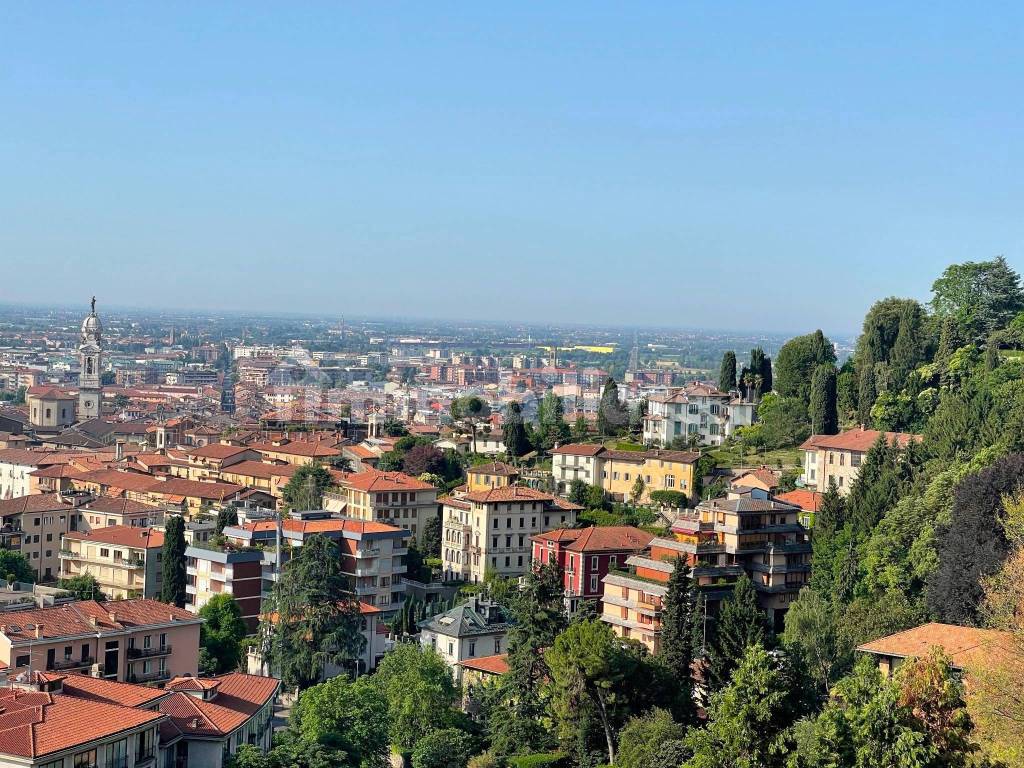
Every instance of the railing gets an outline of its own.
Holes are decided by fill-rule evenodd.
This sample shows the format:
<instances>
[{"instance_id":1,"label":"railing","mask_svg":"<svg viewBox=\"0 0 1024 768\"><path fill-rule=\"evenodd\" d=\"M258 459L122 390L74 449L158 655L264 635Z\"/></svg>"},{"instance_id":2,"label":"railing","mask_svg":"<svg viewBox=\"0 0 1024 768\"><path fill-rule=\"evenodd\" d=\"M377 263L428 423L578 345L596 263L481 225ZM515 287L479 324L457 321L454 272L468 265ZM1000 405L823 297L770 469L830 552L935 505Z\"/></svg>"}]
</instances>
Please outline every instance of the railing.
<instances>
[{"instance_id":1,"label":"railing","mask_svg":"<svg viewBox=\"0 0 1024 768\"><path fill-rule=\"evenodd\" d=\"M60 670L78 668L87 666L91 666L95 662L95 658L90 656L83 659L65 659L55 660L51 666L52 670Z\"/></svg>"},{"instance_id":2,"label":"railing","mask_svg":"<svg viewBox=\"0 0 1024 768\"><path fill-rule=\"evenodd\" d=\"M130 673L127 677L127 682L134 683L142 683L170 679L170 674L169 670L164 670L147 673Z\"/></svg>"},{"instance_id":3,"label":"railing","mask_svg":"<svg viewBox=\"0 0 1024 768\"><path fill-rule=\"evenodd\" d=\"M153 657L171 654L172 648L171 643L161 646L146 648L129 647L127 650L127 656L132 659Z\"/></svg>"}]
</instances>

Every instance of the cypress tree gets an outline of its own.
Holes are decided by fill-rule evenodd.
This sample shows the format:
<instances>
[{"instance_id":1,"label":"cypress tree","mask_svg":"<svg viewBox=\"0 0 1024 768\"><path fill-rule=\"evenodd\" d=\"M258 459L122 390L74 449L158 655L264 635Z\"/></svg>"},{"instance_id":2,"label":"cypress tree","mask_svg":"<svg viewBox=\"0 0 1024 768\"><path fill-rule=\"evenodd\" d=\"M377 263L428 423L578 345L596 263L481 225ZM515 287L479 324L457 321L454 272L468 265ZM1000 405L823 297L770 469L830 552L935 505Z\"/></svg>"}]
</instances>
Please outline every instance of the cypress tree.
<instances>
[{"instance_id":1,"label":"cypress tree","mask_svg":"<svg viewBox=\"0 0 1024 768\"><path fill-rule=\"evenodd\" d=\"M834 434L838 433L837 378L835 367L830 364L823 364L816 368L812 377L809 410L809 414L811 418L812 434Z\"/></svg>"},{"instance_id":2,"label":"cypress tree","mask_svg":"<svg viewBox=\"0 0 1024 768\"><path fill-rule=\"evenodd\" d=\"M737 364L736 354L732 351L728 351L724 353L721 363L718 384L719 389L724 392L728 392L736 388Z\"/></svg>"},{"instance_id":3,"label":"cypress tree","mask_svg":"<svg viewBox=\"0 0 1024 768\"><path fill-rule=\"evenodd\" d=\"M710 692L716 692L728 685L732 674L741 661L749 646L757 644L768 647L773 638L769 631L765 614L758 605L756 593L749 577L743 574L736 581L732 595L722 601L715 631L709 641L706 651L706 662L705 677Z\"/></svg>"},{"instance_id":4,"label":"cypress tree","mask_svg":"<svg viewBox=\"0 0 1024 768\"><path fill-rule=\"evenodd\" d=\"M598 411L597 424L599 433L606 436L616 436L628 423L628 417L619 398L617 384L610 376L606 381L603 389Z\"/></svg>"},{"instance_id":5,"label":"cypress tree","mask_svg":"<svg viewBox=\"0 0 1024 768\"><path fill-rule=\"evenodd\" d=\"M858 420L862 426L871 427L871 410L877 397L877 392L873 364L864 364L859 367L858 408L857 412Z\"/></svg>"},{"instance_id":6,"label":"cypress tree","mask_svg":"<svg viewBox=\"0 0 1024 768\"><path fill-rule=\"evenodd\" d=\"M526 432L520 402L512 401L508 406L503 426L504 442L509 455L518 458L529 452L530 444Z\"/></svg>"},{"instance_id":7,"label":"cypress tree","mask_svg":"<svg viewBox=\"0 0 1024 768\"><path fill-rule=\"evenodd\" d=\"M754 375L760 375L761 381L759 391L761 394L772 392L774 387L772 371L772 362L770 357L766 356L763 349L759 346L751 350L750 359L750 372Z\"/></svg>"},{"instance_id":8,"label":"cypress tree","mask_svg":"<svg viewBox=\"0 0 1024 768\"><path fill-rule=\"evenodd\" d=\"M902 308L896 339L890 354L889 361L892 373L892 381L893 389L900 390L905 386L907 379L911 372L915 370L922 360L923 344L921 328L922 322L920 307L915 303L908 303Z\"/></svg>"},{"instance_id":9,"label":"cypress tree","mask_svg":"<svg viewBox=\"0 0 1024 768\"><path fill-rule=\"evenodd\" d=\"M833 480L822 496L818 511L815 515L813 530L810 585L817 592L826 598L832 595L834 586L833 581L834 565L838 557L838 548L837 534L846 524L846 515L845 502Z\"/></svg>"},{"instance_id":10,"label":"cypress tree","mask_svg":"<svg viewBox=\"0 0 1024 768\"><path fill-rule=\"evenodd\" d=\"M692 692L692 664L694 659L693 630L694 615L697 609L695 603L695 588L689 574L690 566L681 558L677 558L668 582L662 615L661 658L679 686L673 704L673 715L678 722L687 723L693 719L694 711Z\"/></svg>"},{"instance_id":11,"label":"cypress tree","mask_svg":"<svg viewBox=\"0 0 1024 768\"><path fill-rule=\"evenodd\" d=\"M162 551L162 574L161 601L183 609L186 598L186 578L184 522L182 516L174 515L169 517L166 521Z\"/></svg>"}]
</instances>

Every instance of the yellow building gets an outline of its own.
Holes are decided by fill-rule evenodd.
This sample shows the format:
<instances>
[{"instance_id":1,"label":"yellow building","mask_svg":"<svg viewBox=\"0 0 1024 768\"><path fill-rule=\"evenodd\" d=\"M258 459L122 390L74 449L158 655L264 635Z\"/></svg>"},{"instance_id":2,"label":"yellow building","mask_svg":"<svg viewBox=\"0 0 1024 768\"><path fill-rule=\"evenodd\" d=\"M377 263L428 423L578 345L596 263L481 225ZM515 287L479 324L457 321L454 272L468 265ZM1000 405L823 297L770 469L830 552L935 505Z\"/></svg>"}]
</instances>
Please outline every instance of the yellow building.
<instances>
[{"instance_id":1,"label":"yellow building","mask_svg":"<svg viewBox=\"0 0 1024 768\"><path fill-rule=\"evenodd\" d=\"M628 451L607 449L601 446L582 444L569 444L552 450L552 470L559 493L568 493L572 480L581 479L591 484L599 485L613 498L620 501L630 499L638 476L642 479L645 489L639 501L648 502L652 491L677 491L692 496L697 462L700 457L698 452L662 450Z\"/></svg>"},{"instance_id":2,"label":"yellow building","mask_svg":"<svg viewBox=\"0 0 1024 768\"><path fill-rule=\"evenodd\" d=\"M518 470L513 466L500 462L490 462L486 464L474 466L467 469L467 488L469 492L490 490L496 488L506 487L515 483L519 476Z\"/></svg>"}]
</instances>

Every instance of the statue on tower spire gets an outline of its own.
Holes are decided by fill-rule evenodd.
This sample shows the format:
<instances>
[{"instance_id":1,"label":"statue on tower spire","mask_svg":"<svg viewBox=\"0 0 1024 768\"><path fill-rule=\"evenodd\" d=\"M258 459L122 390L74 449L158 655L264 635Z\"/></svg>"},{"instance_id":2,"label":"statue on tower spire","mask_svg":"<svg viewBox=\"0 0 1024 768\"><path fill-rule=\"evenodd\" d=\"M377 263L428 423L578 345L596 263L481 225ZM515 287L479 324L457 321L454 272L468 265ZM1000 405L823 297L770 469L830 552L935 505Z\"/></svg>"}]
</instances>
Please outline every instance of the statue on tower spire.
<instances>
[{"instance_id":1,"label":"statue on tower spire","mask_svg":"<svg viewBox=\"0 0 1024 768\"><path fill-rule=\"evenodd\" d=\"M95 315L96 296L92 296L91 301L91 314Z\"/></svg>"}]
</instances>

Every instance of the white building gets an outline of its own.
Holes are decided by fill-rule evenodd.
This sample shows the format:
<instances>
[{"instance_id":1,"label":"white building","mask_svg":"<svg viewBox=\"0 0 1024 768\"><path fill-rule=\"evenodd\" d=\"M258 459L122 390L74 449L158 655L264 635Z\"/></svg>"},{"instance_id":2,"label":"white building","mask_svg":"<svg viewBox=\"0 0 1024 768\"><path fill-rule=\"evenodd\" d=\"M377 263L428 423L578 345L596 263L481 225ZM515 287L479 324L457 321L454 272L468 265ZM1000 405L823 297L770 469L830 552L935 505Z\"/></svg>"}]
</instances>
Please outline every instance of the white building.
<instances>
[{"instance_id":1,"label":"white building","mask_svg":"<svg viewBox=\"0 0 1024 768\"><path fill-rule=\"evenodd\" d=\"M506 637L510 624L503 608L495 603L475 596L463 604L419 623L421 645L425 648L434 648L450 667L457 681L461 682L462 669L460 662L473 658L496 655L506 652Z\"/></svg>"},{"instance_id":2,"label":"white building","mask_svg":"<svg viewBox=\"0 0 1024 768\"><path fill-rule=\"evenodd\" d=\"M648 412L644 419L643 438L646 444L666 447L676 438L690 439L695 438L700 445L719 445L739 427L751 425L754 421L757 404L744 401L733 393L725 393L710 385L695 382L684 387L671 389L666 394L651 396L648 400Z\"/></svg>"}]
</instances>

